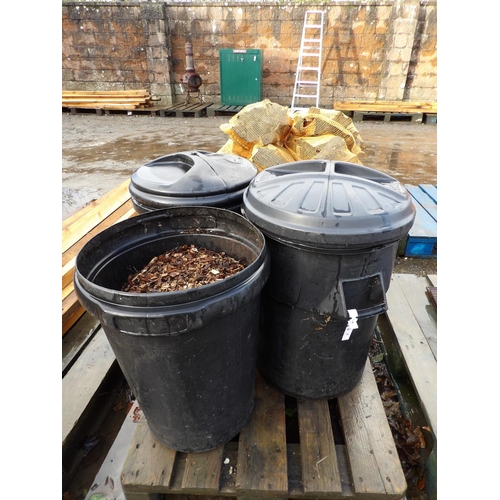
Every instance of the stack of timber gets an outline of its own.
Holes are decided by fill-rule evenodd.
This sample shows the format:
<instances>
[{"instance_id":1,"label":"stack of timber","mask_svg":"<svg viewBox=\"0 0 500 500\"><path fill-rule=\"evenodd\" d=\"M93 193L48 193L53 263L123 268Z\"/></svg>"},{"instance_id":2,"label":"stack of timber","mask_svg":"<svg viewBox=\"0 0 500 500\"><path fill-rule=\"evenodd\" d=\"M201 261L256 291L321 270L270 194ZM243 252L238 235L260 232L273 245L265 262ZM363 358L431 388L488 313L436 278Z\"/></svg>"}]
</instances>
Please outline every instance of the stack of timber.
<instances>
[{"instance_id":1,"label":"stack of timber","mask_svg":"<svg viewBox=\"0 0 500 500\"><path fill-rule=\"evenodd\" d=\"M157 101L161 98L151 96L149 92L145 90L125 90L121 91L62 91L62 107L75 108L106 109L104 110L125 110L144 109L154 106L153 101Z\"/></svg>"},{"instance_id":2,"label":"stack of timber","mask_svg":"<svg viewBox=\"0 0 500 500\"><path fill-rule=\"evenodd\" d=\"M354 100L348 101L334 102L334 109L352 115L353 121L360 121L380 118L384 121L397 121L397 119L408 118L410 122L421 123L424 117L436 117L437 113L437 102L427 101L411 101L365 100ZM431 120L425 121L430 122Z\"/></svg>"}]
</instances>

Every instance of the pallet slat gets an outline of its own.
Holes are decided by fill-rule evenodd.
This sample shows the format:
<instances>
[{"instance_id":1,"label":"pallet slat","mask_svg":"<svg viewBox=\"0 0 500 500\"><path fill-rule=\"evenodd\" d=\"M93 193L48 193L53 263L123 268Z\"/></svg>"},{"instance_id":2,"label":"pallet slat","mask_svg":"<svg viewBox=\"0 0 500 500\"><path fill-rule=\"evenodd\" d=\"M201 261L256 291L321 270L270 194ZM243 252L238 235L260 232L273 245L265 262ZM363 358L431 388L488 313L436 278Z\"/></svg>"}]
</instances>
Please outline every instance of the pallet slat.
<instances>
[{"instance_id":1,"label":"pallet slat","mask_svg":"<svg viewBox=\"0 0 500 500\"><path fill-rule=\"evenodd\" d=\"M115 357L103 330L99 329L87 347L62 380L62 400L64 404L62 410L62 445L64 446L72 431L78 423L83 413L106 376L115 362Z\"/></svg>"},{"instance_id":2,"label":"pallet slat","mask_svg":"<svg viewBox=\"0 0 500 500\"><path fill-rule=\"evenodd\" d=\"M238 496L268 496L272 493L281 496L286 495L288 491L285 416L284 395L266 383L261 376L257 373L255 392L255 405L250 421L242 430L239 437L239 449L245 451L238 456L236 492Z\"/></svg>"},{"instance_id":3,"label":"pallet slat","mask_svg":"<svg viewBox=\"0 0 500 500\"><path fill-rule=\"evenodd\" d=\"M220 105L222 106L208 108L208 116L215 117L213 116L220 115L232 115L236 114L244 108L244 106L228 105Z\"/></svg>"},{"instance_id":4,"label":"pallet slat","mask_svg":"<svg viewBox=\"0 0 500 500\"><path fill-rule=\"evenodd\" d=\"M424 208L435 221L437 221L437 205L435 201L427 195L425 191L422 190L420 186L415 186L407 184L405 186L408 191L414 200L423 208Z\"/></svg>"},{"instance_id":5,"label":"pallet slat","mask_svg":"<svg viewBox=\"0 0 500 500\"><path fill-rule=\"evenodd\" d=\"M213 103L190 103L180 102L166 108L160 110L160 116L163 117L171 116L182 117L193 114L195 118L196 117L200 117L207 114L207 110Z\"/></svg>"},{"instance_id":6,"label":"pallet slat","mask_svg":"<svg viewBox=\"0 0 500 500\"><path fill-rule=\"evenodd\" d=\"M206 452L196 453L189 453L186 459L186 467L184 471L182 482L182 487L185 492L189 494L217 495L219 489L219 485L221 469L221 464L223 460L224 445L217 448Z\"/></svg>"},{"instance_id":7,"label":"pallet slat","mask_svg":"<svg viewBox=\"0 0 500 500\"><path fill-rule=\"evenodd\" d=\"M413 313L427 340L435 359L437 360L437 333L436 324L437 320L436 315L433 310L429 308L429 298L421 292L427 288L427 278L406 274L395 274L393 279L397 280L402 292L407 300Z\"/></svg>"},{"instance_id":8,"label":"pallet slat","mask_svg":"<svg viewBox=\"0 0 500 500\"><path fill-rule=\"evenodd\" d=\"M78 322L62 340L62 369L63 377L69 368L78 357L96 332L99 327L99 323L97 319L92 316L88 313L84 313Z\"/></svg>"},{"instance_id":9,"label":"pallet slat","mask_svg":"<svg viewBox=\"0 0 500 500\"><path fill-rule=\"evenodd\" d=\"M429 184L422 184L418 187L423 191L437 204L437 187L433 185Z\"/></svg>"},{"instance_id":10,"label":"pallet slat","mask_svg":"<svg viewBox=\"0 0 500 500\"><path fill-rule=\"evenodd\" d=\"M298 411L302 465L302 481L305 493L317 498L331 496L332 492L339 493L343 492L334 440L328 402L323 400L298 399Z\"/></svg>"},{"instance_id":11,"label":"pallet slat","mask_svg":"<svg viewBox=\"0 0 500 500\"><path fill-rule=\"evenodd\" d=\"M155 438L150 431L146 421L143 418L137 425L132 441L127 454L121 476L121 480L124 493L129 492L140 491L140 485L154 485L157 487L168 487L171 480L177 451L165 446Z\"/></svg>"},{"instance_id":12,"label":"pallet slat","mask_svg":"<svg viewBox=\"0 0 500 500\"><path fill-rule=\"evenodd\" d=\"M407 300L398 278L394 274L387 295L388 308L386 315L397 339L405 364L423 411L436 437L437 437L437 362L418 321Z\"/></svg>"},{"instance_id":13,"label":"pallet slat","mask_svg":"<svg viewBox=\"0 0 500 500\"><path fill-rule=\"evenodd\" d=\"M348 394L338 399L342 420L349 462L356 494L387 495L387 498L401 498L406 489L406 481L399 463L397 451L373 375L369 359L367 360L364 369L362 382Z\"/></svg>"}]
</instances>

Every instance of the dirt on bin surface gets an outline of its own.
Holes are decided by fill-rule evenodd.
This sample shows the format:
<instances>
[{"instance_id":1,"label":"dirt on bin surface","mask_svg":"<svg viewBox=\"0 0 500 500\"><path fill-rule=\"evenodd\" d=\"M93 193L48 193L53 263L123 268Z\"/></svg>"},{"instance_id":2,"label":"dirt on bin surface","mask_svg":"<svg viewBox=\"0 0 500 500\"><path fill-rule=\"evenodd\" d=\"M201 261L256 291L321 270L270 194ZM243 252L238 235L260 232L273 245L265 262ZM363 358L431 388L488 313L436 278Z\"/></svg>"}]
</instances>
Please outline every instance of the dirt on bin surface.
<instances>
[{"instance_id":1,"label":"dirt on bin surface","mask_svg":"<svg viewBox=\"0 0 500 500\"><path fill-rule=\"evenodd\" d=\"M217 151L228 141L228 136L220 129L220 125L227 123L231 116L204 117L200 118L187 117L183 118L115 114L100 116L95 113L62 113L62 220L115 187L126 179L144 163L170 153L193 150ZM365 121L354 123L364 142L364 153L358 157L365 166L379 170L395 178L404 184L437 184L437 126L433 124L418 124L407 122L382 122ZM437 258L411 258L397 257L394 272L420 275L437 274Z\"/></svg>"}]
</instances>

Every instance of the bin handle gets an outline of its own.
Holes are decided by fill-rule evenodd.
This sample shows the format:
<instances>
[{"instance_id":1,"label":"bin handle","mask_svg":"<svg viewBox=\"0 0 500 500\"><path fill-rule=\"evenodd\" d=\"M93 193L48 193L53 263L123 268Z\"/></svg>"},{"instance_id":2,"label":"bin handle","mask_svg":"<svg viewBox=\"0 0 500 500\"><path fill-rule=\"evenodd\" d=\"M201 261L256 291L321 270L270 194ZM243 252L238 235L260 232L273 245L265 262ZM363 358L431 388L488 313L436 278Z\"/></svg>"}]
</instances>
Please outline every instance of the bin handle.
<instances>
[{"instance_id":1,"label":"bin handle","mask_svg":"<svg viewBox=\"0 0 500 500\"><path fill-rule=\"evenodd\" d=\"M376 274L353 280L344 280L340 281L339 286L343 301L343 314L347 319L349 310L356 310L358 319L363 319L377 315L387 311L387 304L383 279L381 273Z\"/></svg>"}]
</instances>

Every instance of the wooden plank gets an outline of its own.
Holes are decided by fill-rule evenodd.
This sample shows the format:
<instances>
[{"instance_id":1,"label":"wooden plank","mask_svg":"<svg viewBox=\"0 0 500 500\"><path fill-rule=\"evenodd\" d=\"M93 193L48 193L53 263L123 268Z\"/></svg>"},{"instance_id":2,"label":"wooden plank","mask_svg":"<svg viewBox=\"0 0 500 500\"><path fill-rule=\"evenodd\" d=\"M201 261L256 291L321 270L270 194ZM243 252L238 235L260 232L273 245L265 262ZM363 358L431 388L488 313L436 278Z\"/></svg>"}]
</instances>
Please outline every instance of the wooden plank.
<instances>
[{"instance_id":1,"label":"wooden plank","mask_svg":"<svg viewBox=\"0 0 500 500\"><path fill-rule=\"evenodd\" d=\"M432 198L428 196L426 192L421 189L417 186L406 184L405 186L408 191L414 200L424 208L435 221L437 221L437 204Z\"/></svg>"},{"instance_id":2,"label":"wooden plank","mask_svg":"<svg viewBox=\"0 0 500 500\"><path fill-rule=\"evenodd\" d=\"M62 304L62 335L65 335L71 327L72 327L85 311L78 299L74 290L67 296L63 299Z\"/></svg>"},{"instance_id":3,"label":"wooden plank","mask_svg":"<svg viewBox=\"0 0 500 500\"><path fill-rule=\"evenodd\" d=\"M62 256L62 285L63 289L71 283L72 284L75 265L76 257L83 246L96 235L105 229L115 224L131 217L137 215L130 199L102 221L95 227L68 249Z\"/></svg>"},{"instance_id":4,"label":"wooden plank","mask_svg":"<svg viewBox=\"0 0 500 500\"><path fill-rule=\"evenodd\" d=\"M236 485L236 496L286 496L288 492L285 415L284 395L273 387L265 383L261 376L257 373L255 392L255 406L249 422L240 432Z\"/></svg>"},{"instance_id":5,"label":"wooden plank","mask_svg":"<svg viewBox=\"0 0 500 500\"><path fill-rule=\"evenodd\" d=\"M367 360L360 384L347 394L338 398L348 456L356 498L359 496L368 499L376 498L399 499L403 497L406 491L406 482L392 434L388 423L369 360Z\"/></svg>"},{"instance_id":6,"label":"wooden plank","mask_svg":"<svg viewBox=\"0 0 500 500\"><path fill-rule=\"evenodd\" d=\"M215 449L206 452L194 453L189 453L186 460L186 465L183 476L182 483L183 492L201 495L217 495L219 491L219 483L223 458L224 446L222 445Z\"/></svg>"},{"instance_id":7,"label":"wooden plank","mask_svg":"<svg viewBox=\"0 0 500 500\"><path fill-rule=\"evenodd\" d=\"M393 101L377 100L373 101L361 100L356 100L354 101L342 101L334 102L334 109L341 111L392 111L397 112L397 111L421 113L424 112L433 113L437 113L437 102L419 102L397 101Z\"/></svg>"},{"instance_id":8,"label":"wooden plank","mask_svg":"<svg viewBox=\"0 0 500 500\"><path fill-rule=\"evenodd\" d=\"M67 107L72 109L76 109L80 108L85 109L108 110L137 110L140 106L136 104L114 104L107 102L101 103L63 103L62 106L63 108Z\"/></svg>"},{"instance_id":9,"label":"wooden plank","mask_svg":"<svg viewBox=\"0 0 500 500\"><path fill-rule=\"evenodd\" d=\"M427 277L431 285L437 287L437 275L427 275Z\"/></svg>"},{"instance_id":10,"label":"wooden plank","mask_svg":"<svg viewBox=\"0 0 500 500\"><path fill-rule=\"evenodd\" d=\"M75 325L62 340L62 370L63 376L78 356L83 350L99 327L99 321L88 313L84 313Z\"/></svg>"},{"instance_id":11,"label":"wooden plank","mask_svg":"<svg viewBox=\"0 0 500 500\"><path fill-rule=\"evenodd\" d=\"M96 202L92 202L81 210L68 218L62 224L62 251L64 252L92 229L100 222L130 198L128 187L131 179L126 179L124 182L101 197Z\"/></svg>"},{"instance_id":12,"label":"wooden plank","mask_svg":"<svg viewBox=\"0 0 500 500\"><path fill-rule=\"evenodd\" d=\"M420 277L409 274L394 274L392 279L398 281L400 288L406 299L423 333L436 360L437 360L437 319L436 312L428 297L425 292L428 280L424 277Z\"/></svg>"},{"instance_id":13,"label":"wooden plank","mask_svg":"<svg viewBox=\"0 0 500 500\"><path fill-rule=\"evenodd\" d=\"M62 416L62 442L64 446L70 434L77 424L92 398L102 383L115 361L115 357L103 330L99 329L87 347L62 380L62 399L63 403Z\"/></svg>"},{"instance_id":14,"label":"wooden plank","mask_svg":"<svg viewBox=\"0 0 500 500\"><path fill-rule=\"evenodd\" d=\"M324 400L299 399L297 402L299 425L302 472L302 481L305 495L310 495L315 498L331 497L332 493L342 493L342 487L329 410L328 401Z\"/></svg>"},{"instance_id":15,"label":"wooden plank","mask_svg":"<svg viewBox=\"0 0 500 500\"><path fill-rule=\"evenodd\" d=\"M144 416L138 423L130 446L124 464L121 476L122 487L127 499L129 498L128 493L153 493L156 491L160 492L169 486L172 476L177 452L163 444L154 437L150 430Z\"/></svg>"},{"instance_id":16,"label":"wooden plank","mask_svg":"<svg viewBox=\"0 0 500 500\"><path fill-rule=\"evenodd\" d=\"M73 280L74 279L71 279L68 285L63 288L62 293L62 299L63 301L74 291ZM64 309L63 307L63 311L64 313Z\"/></svg>"},{"instance_id":17,"label":"wooden plank","mask_svg":"<svg viewBox=\"0 0 500 500\"><path fill-rule=\"evenodd\" d=\"M150 95L150 92L146 90L125 90L103 91L81 91L83 90L76 91L72 91L64 90L62 92L62 96L88 95L101 95L105 96L110 95Z\"/></svg>"},{"instance_id":18,"label":"wooden plank","mask_svg":"<svg viewBox=\"0 0 500 500\"><path fill-rule=\"evenodd\" d=\"M393 276L387 295L388 309L386 315L393 330L399 346L409 375L425 416L435 435L437 438L437 365L435 357L415 316L397 279Z\"/></svg>"},{"instance_id":19,"label":"wooden plank","mask_svg":"<svg viewBox=\"0 0 500 500\"><path fill-rule=\"evenodd\" d=\"M71 216L63 222L62 288L62 335L64 336L85 311L79 302L73 287L74 268L77 254L86 243L98 233L116 223L136 215L128 190L130 179L126 179L123 183L105 195ZM70 236L64 244L64 231L69 232ZM95 226L83 235L86 225ZM64 251L64 247L71 243L72 239L78 238L71 246ZM106 205L103 212L100 204L103 199ZM108 215L109 211L114 209L118 203L123 203ZM78 228L75 232L73 228L77 224ZM100 217L105 217L103 221Z\"/></svg>"},{"instance_id":20,"label":"wooden plank","mask_svg":"<svg viewBox=\"0 0 500 500\"><path fill-rule=\"evenodd\" d=\"M62 103L74 104L79 103L99 103L103 102L116 103L145 103L150 99L146 97L132 96L122 95L124 96L89 96L85 97L79 96L66 97L62 99Z\"/></svg>"},{"instance_id":21,"label":"wooden plank","mask_svg":"<svg viewBox=\"0 0 500 500\"><path fill-rule=\"evenodd\" d=\"M433 185L429 184L420 184L419 186L421 190L423 190L437 205L437 187Z\"/></svg>"},{"instance_id":22,"label":"wooden plank","mask_svg":"<svg viewBox=\"0 0 500 500\"><path fill-rule=\"evenodd\" d=\"M120 476L125 460L131 442L137 426L135 419L135 415L139 405L136 399L128 412L120 429L108 452L106 457L93 481L93 483L84 500L126 500L121 485Z\"/></svg>"}]
</instances>

